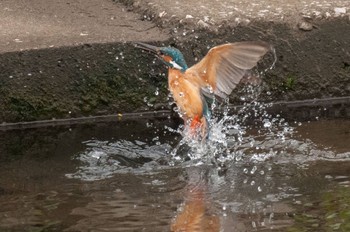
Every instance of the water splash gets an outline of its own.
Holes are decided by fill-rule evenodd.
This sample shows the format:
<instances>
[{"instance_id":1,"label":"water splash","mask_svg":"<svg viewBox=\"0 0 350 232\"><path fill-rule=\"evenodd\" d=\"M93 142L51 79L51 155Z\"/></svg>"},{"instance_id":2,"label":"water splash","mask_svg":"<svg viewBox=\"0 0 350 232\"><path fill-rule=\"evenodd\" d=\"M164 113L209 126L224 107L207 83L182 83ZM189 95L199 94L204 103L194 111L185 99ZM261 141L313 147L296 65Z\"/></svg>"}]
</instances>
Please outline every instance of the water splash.
<instances>
[{"instance_id":1,"label":"water splash","mask_svg":"<svg viewBox=\"0 0 350 232\"><path fill-rule=\"evenodd\" d=\"M147 139L142 140L134 140L112 139L111 141L91 140L84 142L86 148L71 158L78 163L76 171L65 175L66 177L88 181L107 179L119 173L148 174L154 174L161 171L198 166L212 166L214 171L219 173L211 177L218 176L213 183L219 183L220 176L219 172L229 170L243 174L248 176L242 183L248 186L255 180L254 188L257 192L265 192L267 188L264 184L266 180L259 180L259 177L269 177L273 171L271 165L295 165L303 169L312 161L318 160L345 161L350 161L350 152L344 149L340 152L327 148L315 143L309 139L303 139L295 135L294 128L288 125L280 116L276 115L270 119L271 125L265 128L263 122L252 123L238 113L234 115L228 115L213 120L211 135L206 143L190 140L175 135L183 132L184 128L174 129L168 126L164 126L164 130L152 135L154 139L150 138L151 134L147 134ZM256 107L256 104L248 104L238 111L243 112L246 108ZM259 112L267 117L270 115ZM164 135L168 136L165 141ZM216 191L222 189L218 187Z\"/></svg>"},{"instance_id":2,"label":"water splash","mask_svg":"<svg viewBox=\"0 0 350 232\"><path fill-rule=\"evenodd\" d=\"M259 192L265 192L266 186L256 180L256 176L265 175L271 170L264 168L252 169L252 167L262 165L268 167L271 162L278 164L286 164L293 163L302 168L308 162L321 159L338 161L350 159L350 152L341 153L324 148L308 139L297 137L294 129L302 125L295 121L293 126L278 114L274 115L268 112L270 104L261 102L257 100L262 89L258 87L247 86L241 96L244 100L243 105L236 107L231 106L227 100L223 105L216 102L212 106L212 117L209 121L210 129L208 140L194 140L187 128L182 125L175 129L167 125L162 126L164 130L157 128L153 122L146 122L144 126L153 132L146 135L143 141L131 140L104 141L94 140L85 142L86 149L72 158L82 163L75 172L67 175L67 177L85 180L98 180L111 177L116 173L152 173L163 169L182 168L206 165L212 166L218 172L234 165L246 164L252 166L246 171L255 178L247 178L244 183L252 186ZM244 174L244 167L239 170ZM162 136L168 136L165 140Z\"/></svg>"},{"instance_id":3,"label":"water splash","mask_svg":"<svg viewBox=\"0 0 350 232\"><path fill-rule=\"evenodd\" d=\"M130 172L137 173L149 173L156 172L160 169L165 169L170 167L167 165L161 165L161 163L167 164L168 162L164 153L171 148L169 144L161 144L157 142L155 145L149 145L144 142L136 140L135 141L119 140L114 142L94 140L90 140L85 142L87 149L73 157L74 160L77 160L82 163L74 173L65 174L67 178L80 179L86 181L94 181L109 178L118 173L126 173Z\"/></svg>"},{"instance_id":4,"label":"water splash","mask_svg":"<svg viewBox=\"0 0 350 232\"><path fill-rule=\"evenodd\" d=\"M279 115L268 114L267 110L271 104L260 102L257 100L261 91L260 87L247 86L244 90L244 94L240 97L245 100L244 104L237 109L232 108L227 100L221 105L217 105L216 102L211 106L214 113L209 121L209 125L210 129L208 138L204 141L194 139L188 128L182 126L177 130L183 138L171 153L175 160L181 162L188 160L192 160L197 165L207 162L215 163L220 165L224 163L239 160L247 153L251 154L253 160L266 160L278 154L273 148L278 146L279 152L281 147L285 146L286 138L290 139L293 134L293 128Z\"/></svg>"}]
</instances>

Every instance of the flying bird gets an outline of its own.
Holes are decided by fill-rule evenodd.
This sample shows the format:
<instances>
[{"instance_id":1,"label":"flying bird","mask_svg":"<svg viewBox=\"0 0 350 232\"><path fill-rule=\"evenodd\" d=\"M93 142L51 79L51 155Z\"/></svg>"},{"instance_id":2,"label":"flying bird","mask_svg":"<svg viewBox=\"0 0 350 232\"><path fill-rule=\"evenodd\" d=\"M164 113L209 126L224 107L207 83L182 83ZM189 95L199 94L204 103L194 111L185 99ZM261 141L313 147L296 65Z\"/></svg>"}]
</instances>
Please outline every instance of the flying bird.
<instances>
[{"instance_id":1,"label":"flying bird","mask_svg":"<svg viewBox=\"0 0 350 232\"><path fill-rule=\"evenodd\" d=\"M157 56L168 68L168 86L171 93L179 110L180 115L184 121L186 126L189 126L192 133L199 133L202 137L206 137L209 131L208 124L211 114L209 105L211 100L216 96L220 98L227 98L239 83L242 79L246 79L250 74L250 70L256 66L259 61L268 51L273 49L268 43L260 41L254 41L252 42L241 42L229 43L213 47L201 61L191 67L188 67L183 55L179 50L173 47L158 47L140 42L136 43L136 47L150 52Z\"/></svg>"}]
</instances>

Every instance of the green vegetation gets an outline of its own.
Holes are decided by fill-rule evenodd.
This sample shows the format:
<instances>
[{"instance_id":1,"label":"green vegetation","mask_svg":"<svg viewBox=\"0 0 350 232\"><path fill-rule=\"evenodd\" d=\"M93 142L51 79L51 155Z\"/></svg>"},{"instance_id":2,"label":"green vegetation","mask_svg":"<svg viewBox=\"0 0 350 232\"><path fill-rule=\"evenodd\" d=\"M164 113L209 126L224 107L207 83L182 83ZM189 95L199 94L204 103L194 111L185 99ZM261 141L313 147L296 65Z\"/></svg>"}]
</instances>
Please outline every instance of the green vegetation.
<instances>
[{"instance_id":1,"label":"green vegetation","mask_svg":"<svg viewBox=\"0 0 350 232\"><path fill-rule=\"evenodd\" d=\"M286 79L284 83L284 88L287 90L294 90L295 85L296 83L296 79L294 75L293 74L289 74Z\"/></svg>"},{"instance_id":2,"label":"green vegetation","mask_svg":"<svg viewBox=\"0 0 350 232\"><path fill-rule=\"evenodd\" d=\"M61 48L56 50L52 49L32 51L24 62L28 64L17 70L15 74L9 68L8 73L4 73L5 78L0 79L0 104L3 110L0 115L3 121L10 122L41 120L46 119L75 117L125 112L131 112L145 109L154 103L167 103L167 79L160 74L166 71L161 63L153 63L152 56L141 52L129 44L107 45L92 47L78 47L73 50L69 48L65 49ZM40 56L45 63L35 63L31 57ZM11 60L25 59L17 54L9 54ZM154 95L157 88L158 94Z\"/></svg>"}]
</instances>

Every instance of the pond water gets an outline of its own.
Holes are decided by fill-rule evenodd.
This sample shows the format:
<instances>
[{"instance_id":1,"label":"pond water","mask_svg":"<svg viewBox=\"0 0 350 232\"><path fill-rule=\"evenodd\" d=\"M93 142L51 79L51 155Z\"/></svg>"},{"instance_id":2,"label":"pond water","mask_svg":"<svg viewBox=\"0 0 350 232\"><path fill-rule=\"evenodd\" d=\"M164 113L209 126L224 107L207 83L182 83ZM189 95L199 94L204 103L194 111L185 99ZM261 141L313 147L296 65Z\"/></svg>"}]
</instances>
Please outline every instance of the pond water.
<instances>
[{"instance_id":1,"label":"pond water","mask_svg":"<svg viewBox=\"0 0 350 232\"><path fill-rule=\"evenodd\" d=\"M272 116L260 112L259 120L245 121L240 117L224 116L224 120L215 122L207 143L193 142L184 138L177 130L177 124L168 119L160 120L146 119L72 126L50 127L34 129L0 131L0 231L214 231L350 231L350 120L321 120L309 122L287 122L277 115Z\"/></svg>"}]
</instances>

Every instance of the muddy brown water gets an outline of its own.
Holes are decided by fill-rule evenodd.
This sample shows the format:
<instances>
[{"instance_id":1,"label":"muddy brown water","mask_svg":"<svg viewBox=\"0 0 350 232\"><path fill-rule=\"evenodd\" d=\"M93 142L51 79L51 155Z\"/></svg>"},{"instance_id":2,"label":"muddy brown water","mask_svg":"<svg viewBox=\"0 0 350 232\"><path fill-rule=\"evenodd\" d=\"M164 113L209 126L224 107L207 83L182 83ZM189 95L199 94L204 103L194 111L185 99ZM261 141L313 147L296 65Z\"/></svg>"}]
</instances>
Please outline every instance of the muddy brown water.
<instances>
[{"instance_id":1,"label":"muddy brown water","mask_svg":"<svg viewBox=\"0 0 350 232\"><path fill-rule=\"evenodd\" d=\"M210 148L203 153L203 158L189 160L185 154L190 148L179 148L178 144L182 139L181 135L169 129L177 127L167 120L131 120L125 121L72 126L49 127L35 129L0 131L0 231L168 231L172 230L200 231L349 231L350 225L350 120L337 120L291 123L288 128L294 132L281 134L285 127L278 128L274 131L259 133L263 128L252 127L244 132L240 143L233 139L236 135L234 129L226 137L229 142L223 147L219 144Z\"/></svg>"}]
</instances>

